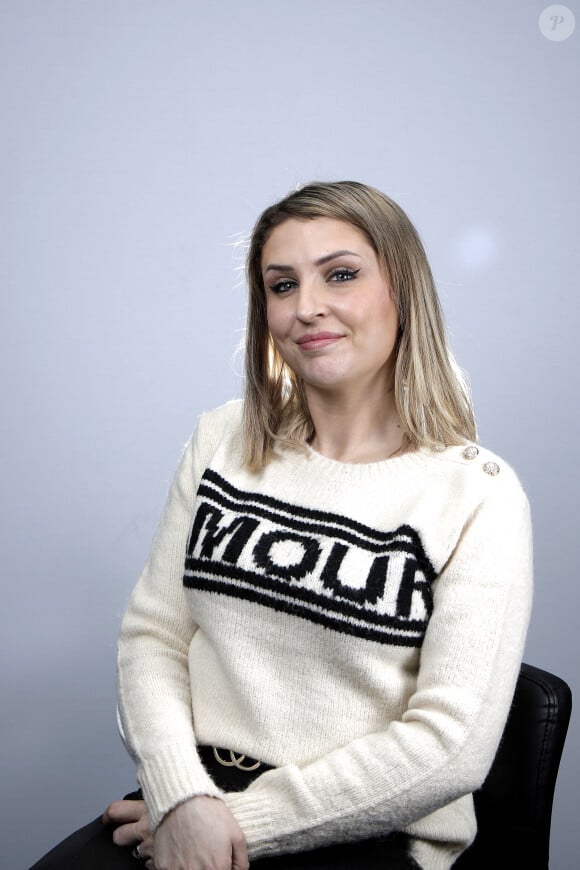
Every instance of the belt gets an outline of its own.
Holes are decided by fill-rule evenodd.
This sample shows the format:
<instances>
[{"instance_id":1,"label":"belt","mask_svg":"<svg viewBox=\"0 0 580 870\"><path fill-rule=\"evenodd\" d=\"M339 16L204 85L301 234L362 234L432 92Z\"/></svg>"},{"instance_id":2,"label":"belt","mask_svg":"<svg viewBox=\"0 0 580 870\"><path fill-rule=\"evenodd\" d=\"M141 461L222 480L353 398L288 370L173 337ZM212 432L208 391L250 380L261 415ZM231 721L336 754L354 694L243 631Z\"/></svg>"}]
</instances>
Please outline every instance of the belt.
<instances>
[{"instance_id":1,"label":"belt","mask_svg":"<svg viewBox=\"0 0 580 870\"><path fill-rule=\"evenodd\" d=\"M253 781L264 772L273 769L273 766L237 752L219 747L199 746L197 748L200 759L217 786L224 791L242 791Z\"/></svg>"}]
</instances>

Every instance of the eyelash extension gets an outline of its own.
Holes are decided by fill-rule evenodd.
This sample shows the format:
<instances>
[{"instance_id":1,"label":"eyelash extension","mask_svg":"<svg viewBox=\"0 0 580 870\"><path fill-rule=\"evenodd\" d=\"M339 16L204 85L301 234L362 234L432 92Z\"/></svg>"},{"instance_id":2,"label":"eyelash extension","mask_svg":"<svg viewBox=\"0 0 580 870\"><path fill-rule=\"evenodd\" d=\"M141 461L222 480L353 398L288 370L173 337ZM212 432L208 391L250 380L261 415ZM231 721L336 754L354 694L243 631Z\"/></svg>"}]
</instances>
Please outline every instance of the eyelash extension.
<instances>
[{"instance_id":1,"label":"eyelash extension","mask_svg":"<svg viewBox=\"0 0 580 870\"><path fill-rule=\"evenodd\" d=\"M335 283L344 283L355 278L361 270L356 268L356 270L345 267L337 267L333 270L332 270L328 277L333 278L338 275L346 275L345 279ZM292 279L281 279L270 286L270 291L277 295L286 292L286 289L291 289L290 287L286 288L285 285L290 285L295 286L296 282Z\"/></svg>"},{"instance_id":2,"label":"eyelash extension","mask_svg":"<svg viewBox=\"0 0 580 870\"><path fill-rule=\"evenodd\" d=\"M290 279L281 279L270 286L270 291L276 294L280 294L286 291L283 286L296 283Z\"/></svg>"},{"instance_id":3,"label":"eyelash extension","mask_svg":"<svg viewBox=\"0 0 580 870\"><path fill-rule=\"evenodd\" d=\"M360 271L360 268L355 270L345 267L338 267L331 272L329 277L334 277L339 274L343 274L348 276L347 280L350 280L356 277Z\"/></svg>"}]
</instances>

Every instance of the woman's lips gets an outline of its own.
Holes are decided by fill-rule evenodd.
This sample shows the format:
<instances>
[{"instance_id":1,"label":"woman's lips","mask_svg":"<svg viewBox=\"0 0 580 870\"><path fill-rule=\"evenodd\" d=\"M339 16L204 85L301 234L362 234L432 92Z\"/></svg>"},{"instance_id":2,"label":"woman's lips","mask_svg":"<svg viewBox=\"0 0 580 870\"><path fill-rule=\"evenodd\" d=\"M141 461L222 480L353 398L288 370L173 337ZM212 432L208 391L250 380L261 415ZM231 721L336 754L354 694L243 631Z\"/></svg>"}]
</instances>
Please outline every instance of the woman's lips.
<instances>
[{"instance_id":1,"label":"woman's lips","mask_svg":"<svg viewBox=\"0 0 580 870\"><path fill-rule=\"evenodd\" d=\"M321 349L339 340L343 337L342 335L328 332L321 332L314 334L305 334L297 339L297 344L300 346L301 350L308 351L313 351Z\"/></svg>"}]
</instances>

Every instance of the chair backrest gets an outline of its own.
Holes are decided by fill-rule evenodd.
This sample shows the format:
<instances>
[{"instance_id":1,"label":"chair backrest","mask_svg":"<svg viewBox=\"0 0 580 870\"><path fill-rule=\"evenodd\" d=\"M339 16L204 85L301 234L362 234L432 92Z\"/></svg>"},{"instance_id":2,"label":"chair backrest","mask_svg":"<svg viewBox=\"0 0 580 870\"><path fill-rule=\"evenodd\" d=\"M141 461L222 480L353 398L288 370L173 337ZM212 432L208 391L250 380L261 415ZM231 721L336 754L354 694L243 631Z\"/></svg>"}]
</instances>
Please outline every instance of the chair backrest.
<instances>
[{"instance_id":1,"label":"chair backrest","mask_svg":"<svg viewBox=\"0 0 580 870\"><path fill-rule=\"evenodd\" d=\"M478 828L476 840L453 867L468 870L495 867L524 867L528 870L546 870L549 866L549 849L552 806L557 775L571 713L571 692L569 686L557 676L527 664L522 664L509 716L499 748L486 781L474 797Z\"/></svg>"}]
</instances>

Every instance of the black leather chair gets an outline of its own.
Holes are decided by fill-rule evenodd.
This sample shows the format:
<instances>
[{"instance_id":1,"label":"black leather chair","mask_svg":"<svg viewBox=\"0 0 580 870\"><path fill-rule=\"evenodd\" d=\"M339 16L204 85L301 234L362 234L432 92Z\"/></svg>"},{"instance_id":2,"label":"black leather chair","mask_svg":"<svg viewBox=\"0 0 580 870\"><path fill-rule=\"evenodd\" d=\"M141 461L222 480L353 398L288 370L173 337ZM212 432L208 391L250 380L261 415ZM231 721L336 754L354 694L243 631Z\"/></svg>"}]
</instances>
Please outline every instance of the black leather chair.
<instances>
[{"instance_id":1,"label":"black leather chair","mask_svg":"<svg viewBox=\"0 0 580 870\"><path fill-rule=\"evenodd\" d=\"M459 870L500 870L504 868L524 868L528 870L546 870L549 866L549 851L552 805L557 775L571 712L571 690L563 680L545 671L522 663L509 717L501 743L486 781L474 797L478 827L478 834L473 844L453 866Z\"/></svg>"}]
</instances>

